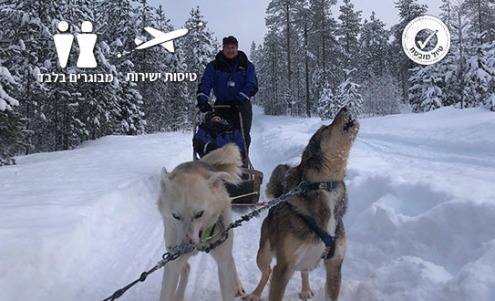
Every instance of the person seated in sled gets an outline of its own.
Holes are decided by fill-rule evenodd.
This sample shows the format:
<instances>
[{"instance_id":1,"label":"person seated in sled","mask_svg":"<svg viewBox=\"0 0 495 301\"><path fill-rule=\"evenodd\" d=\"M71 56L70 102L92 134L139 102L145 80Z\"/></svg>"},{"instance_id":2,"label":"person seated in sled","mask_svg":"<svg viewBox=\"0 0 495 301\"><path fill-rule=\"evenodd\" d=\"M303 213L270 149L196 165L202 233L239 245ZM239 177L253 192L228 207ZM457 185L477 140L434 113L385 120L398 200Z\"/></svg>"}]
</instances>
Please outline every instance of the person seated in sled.
<instances>
[{"instance_id":1,"label":"person seated in sled","mask_svg":"<svg viewBox=\"0 0 495 301\"><path fill-rule=\"evenodd\" d=\"M210 112L205 115L205 121L199 125L199 129L193 138L193 147L196 153L201 157L202 157L208 153L229 143L234 143L239 147L243 160L244 158L244 147L242 135L240 130L236 129L216 112Z\"/></svg>"}]
</instances>

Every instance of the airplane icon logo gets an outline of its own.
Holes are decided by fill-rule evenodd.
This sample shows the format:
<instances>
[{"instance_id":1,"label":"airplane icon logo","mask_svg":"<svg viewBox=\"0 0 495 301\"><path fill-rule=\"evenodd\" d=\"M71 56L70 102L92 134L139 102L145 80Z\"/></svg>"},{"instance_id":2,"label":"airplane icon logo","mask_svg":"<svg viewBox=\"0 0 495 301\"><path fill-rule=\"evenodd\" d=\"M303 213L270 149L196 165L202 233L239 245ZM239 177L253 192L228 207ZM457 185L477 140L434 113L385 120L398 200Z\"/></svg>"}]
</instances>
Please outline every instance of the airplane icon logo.
<instances>
[{"instance_id":1,"label":"airplane icon logo","mask_svg":"<svg viewBox=\"0 0 495 301\"><path fill-rule=\"evenodd\" d=\"M159 45L163 47L171 53L175 52L174 40L181 37L186 35L188 33L188 29L184 28L180 29L167 33L161 31L151 27L145 27L144 29L150 34L154 37L154 38L145 42L141 40L136 38L135 42L137 46L136 49L146 49L154 46Z\"/></svg>"}]
</instances>

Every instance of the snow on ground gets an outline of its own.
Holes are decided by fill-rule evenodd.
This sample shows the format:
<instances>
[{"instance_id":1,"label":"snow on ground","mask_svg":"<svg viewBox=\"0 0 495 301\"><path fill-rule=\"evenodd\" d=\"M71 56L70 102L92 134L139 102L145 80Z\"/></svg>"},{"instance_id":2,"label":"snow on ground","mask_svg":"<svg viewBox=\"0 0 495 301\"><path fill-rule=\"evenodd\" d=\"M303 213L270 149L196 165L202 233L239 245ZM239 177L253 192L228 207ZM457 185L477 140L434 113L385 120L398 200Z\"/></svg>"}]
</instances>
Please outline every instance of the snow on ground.
<instances>
[{"instance_id":1,"label":"snow on ground","mask_svg":"<svg viewBox=\"0 0 495 301\"><path fill-rule=\"evenodd\" d=\"M495 300L495 114L481 109L460 110L445 108L425 114L406 114L361 120L361 130L351 152L346 180L350 201L345 221L348 239L348 251L344 262L341 300L479 300ZM103 300L156 264L164 251L163 227L156 205L160 170L163 165L169 169L192 158L191 133L164 133L135 137L107 137L85 144L74 150L17 157L17 166L0 167L0 292L4 301ZM253 126L252 160L255 167L263 171L267 180L273 167L282 162L297 163L309 138L322 123L319 119L266 116L257 108ZM236 229L234 252L240 276L247 291L253 290L260 276L255 262L261 218ZM221 300L215 264L208 254L203 253L191 259L192 271L186 295L186 300ZM157 271L118 299L127 301L158 300L162 271ZM321 265L310 275L316 301L323 300L324 269ZM289 284L285 300L298 300L299 277L296 273Z\"/></svg>"}]
</instances>

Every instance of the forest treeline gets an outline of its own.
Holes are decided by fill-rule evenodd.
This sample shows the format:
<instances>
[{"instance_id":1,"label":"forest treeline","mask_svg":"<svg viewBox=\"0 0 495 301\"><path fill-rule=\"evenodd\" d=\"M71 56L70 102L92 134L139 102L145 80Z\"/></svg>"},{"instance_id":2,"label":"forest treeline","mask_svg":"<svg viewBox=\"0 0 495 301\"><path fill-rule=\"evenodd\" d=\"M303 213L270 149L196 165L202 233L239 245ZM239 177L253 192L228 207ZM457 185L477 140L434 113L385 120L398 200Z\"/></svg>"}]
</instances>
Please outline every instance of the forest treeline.
<instances>
[{"instance_id":1,"label":"forest treeline","mask_svg":"<svg viewBox=\"0 0 495 301\"><path fill-rule=\"evenodd\" d=\"M68 1L0 0L0 158L0 166L14 163L14 155L72 149L85 141L109 135L130 135L190 129L197 84L206 65L221 47L198 7L191 9L189 17L180 28L188 28L189 34L175 41L175 53L169 53L159 46L133 52L135 39L146 40L150 37L143 28L150 26L168 33L176 29L166 15L166 7L149 5L148 0L130 1L74 0ZM250 59L255 63L259 82L259 91L253 101L264 108L265 114L332 117L342 105L348 105L355 114L366 116L395 114L407 109L420 113L444 106L495 108L495 4L493 0L442 0L441 17L451 32L451 50L441 62L427 66L418 65L408 59L402 49L401 38L405 25L415 17L426 14L428 8L414 0L399 0L395 2L400 22L388 28L379 18L379 8L369 16L363 16L350 0L341 1L338 15L331 14L338 0L271 0L266 11L266 26L268 30L261 45L251 44ZM82 21L90 21L98 38L93 51L98 63L96 69L77 68L79 45L74 42L67 67L60 68L53 38L59 31L60 21L68 21L72 35L80 34ZM164 74L186 76L184 80L164 80ZM99 82L92 79L95 74L105 75L108 80ZM43 75L52 75L50 81L42 81ZM65 80L53 80L54 75Z\"/></svg>"}]
</instances>

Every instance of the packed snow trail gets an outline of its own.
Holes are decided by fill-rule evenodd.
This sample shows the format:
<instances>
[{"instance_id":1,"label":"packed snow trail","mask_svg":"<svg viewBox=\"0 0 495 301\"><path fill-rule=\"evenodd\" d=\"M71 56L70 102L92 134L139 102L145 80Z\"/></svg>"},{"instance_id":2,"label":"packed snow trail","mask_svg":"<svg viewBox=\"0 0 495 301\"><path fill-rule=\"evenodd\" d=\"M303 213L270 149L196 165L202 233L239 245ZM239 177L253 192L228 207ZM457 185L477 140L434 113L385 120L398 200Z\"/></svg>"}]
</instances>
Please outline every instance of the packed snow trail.
<instances>
[{"instance_id":1,"label":"packed snow trail","mask_svg":"<svg viewBox=\"0 0 495 301\"><path fill-rule=\"evenodd\" d=\"M348 242L346 258L344 262L341 301L424 300L455 301L468 300L495 301L495 189L493 183L495 176L495 115L482 109L457 110L450 107L425 114L406 114L361 120L361 130L351 152L346 179L349 196L349 207L345 220ZM102 300L134 280L157 263L164 252L163 223L156 207L160 170L164 166L169 170L192 158L191 133L176 132L132 137L111 136L87 143L75 150L18 157L18 166L0 167L0 290L5 301ZM264 115L256 108L252 132L251 159L255 168L264 172L265 185L273 168L280 163L297 163L310 137L322 123L318 118L295 118ZM262 216L235 230L234 255L241 279L248 293L256 286L259 276L255 260ZM192 268L185 300L221 300L216 265L209 254L201 253L190 260ZM119 299L125 301L158 300L162 274L160 270L132 288ZM321 265L309 275L316 301L323 300L325 276ZM299 300L300 278L296 273L288 286L285 300ZM237 219L243 212L233 214Z\"/></svg>"}]
</instances>

